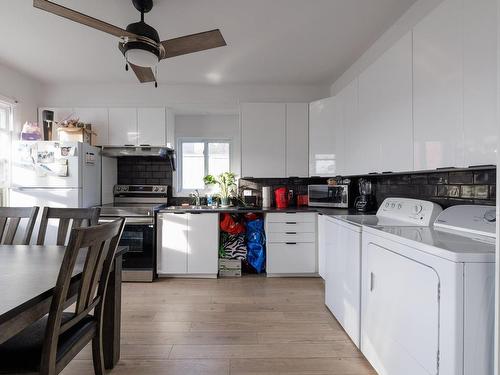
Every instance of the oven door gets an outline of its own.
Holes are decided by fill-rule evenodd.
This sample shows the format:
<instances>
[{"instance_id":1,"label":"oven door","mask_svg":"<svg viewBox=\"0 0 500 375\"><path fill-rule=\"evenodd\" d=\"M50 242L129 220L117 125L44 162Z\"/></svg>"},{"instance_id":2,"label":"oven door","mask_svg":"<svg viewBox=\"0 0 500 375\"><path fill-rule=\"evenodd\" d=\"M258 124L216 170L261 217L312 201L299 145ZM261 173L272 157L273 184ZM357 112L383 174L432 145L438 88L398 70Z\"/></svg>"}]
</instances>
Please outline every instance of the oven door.
<instances>
[{"instance_id":1,"label":"oven door","mask_svg":"<svg viewBox=\"0 0 500 375\"><path fill-rule=\"evenodd\" d=\"M154 259L154 249L155 245L154 238L155 234L154 227L154 218L126 218L126 222L119 245L128 247L128 251L123 256L123 260L122 264L123 270L123 281L152 281L153 277ZM100 223L108 222L117 219L108 217L102 218L101 216Z\"/></svg>"}]
</instances>

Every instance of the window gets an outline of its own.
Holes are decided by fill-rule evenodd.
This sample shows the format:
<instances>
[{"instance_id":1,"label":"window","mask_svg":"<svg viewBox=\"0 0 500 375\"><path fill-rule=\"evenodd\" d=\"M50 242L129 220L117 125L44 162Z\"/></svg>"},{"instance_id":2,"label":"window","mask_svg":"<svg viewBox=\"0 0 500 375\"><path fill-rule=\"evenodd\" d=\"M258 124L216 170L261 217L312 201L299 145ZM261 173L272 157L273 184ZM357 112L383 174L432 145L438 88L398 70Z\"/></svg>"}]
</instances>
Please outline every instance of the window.
<instances>
[{"instance_id":1,"label":"window","mask_svg":"<svg viewBox=\"0 0 500 375\"><path fill-rule=\"evenodd\" d=\"M227 140L193 139L180 139L178 143L179 159L180 161L178 171L178 192L188 192L197 189L202 191L205 187L203 179L207 174L217 175L231 170L231 141Z\"/></svg>"},{"instance_id":2,"label":"window","mask_svg":"<svg viewBox=\"0 0 500 375\"><path fill-rule=\"evenodd\" d=\"M0 101L0 202L2 206L5 202L6 190L8 188L10 180L10 161L11 145L13 126L13 109L11 104Z\"/></svg>"}]
</instances>

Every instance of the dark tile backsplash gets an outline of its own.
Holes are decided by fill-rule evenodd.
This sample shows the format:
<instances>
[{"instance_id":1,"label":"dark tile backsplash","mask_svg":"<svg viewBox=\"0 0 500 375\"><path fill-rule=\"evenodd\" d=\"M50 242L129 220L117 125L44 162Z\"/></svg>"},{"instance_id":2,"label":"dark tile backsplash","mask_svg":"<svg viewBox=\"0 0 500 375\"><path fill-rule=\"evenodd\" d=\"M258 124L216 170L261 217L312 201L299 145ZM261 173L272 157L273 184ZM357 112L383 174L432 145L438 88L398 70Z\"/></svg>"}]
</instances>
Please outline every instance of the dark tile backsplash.
<instances>
[{"instance_id":1,"label":"dark tile backsplash","mask_svg":"<svg viewBox=\"0 0 500 375\"><path fill-rule=\"evenodd\" d=\"M401 174L382 174L370 176L363 176L372 182L377 204L381 203L386 197L403 197L423 199L438 203L444 208L455 205L468 204L495 205L496 195L496 168L484 169L485 168L476 169L470 168L462 170L427 172L420 172ZM323 184L327 183L327 178L311 178L267 179L240 179L240 191L247 189L253 190L260 199L262 186L269 186L273 189L284 186L298 194L307 194L307 184ZM351 177L351 186L349 190L351 206L354 199L358 194L357 184L360 177Z\"/></svg>"},{"instance_id":2,"label":"dark tile backsplash","mask_svg":"<svg viewBox=\"0 0 500 375\"><path fill-rule=\"evenodd\" d=\"M118 159L118 177L117 175L118 184L131 185L167 185L172 186L172 173L171 166L168 160L152 157L123 157Z\"/></svg>"}]
</instances>

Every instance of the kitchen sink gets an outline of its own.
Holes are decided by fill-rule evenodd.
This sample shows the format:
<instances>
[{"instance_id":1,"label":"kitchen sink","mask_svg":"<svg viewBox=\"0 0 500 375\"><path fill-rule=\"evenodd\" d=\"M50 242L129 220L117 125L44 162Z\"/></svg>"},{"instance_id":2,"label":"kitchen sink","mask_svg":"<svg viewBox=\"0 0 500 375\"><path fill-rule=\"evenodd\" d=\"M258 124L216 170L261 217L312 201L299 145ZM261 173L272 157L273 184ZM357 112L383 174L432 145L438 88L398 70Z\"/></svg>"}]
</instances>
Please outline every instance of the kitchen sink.
<instances>
[{"instance_id":1,"label":"kitchen sink","mask_svg":"<svg viewBox=\"0 0 500 375\"><path fill-rule=\"evenodd\" d=\"M166 208L169 210L189 210L187 211L194 210L214 210L218 209L218 207L202 205L200 206L193 205L189 206L170 206Z\"/></svg>"}]
</instances>

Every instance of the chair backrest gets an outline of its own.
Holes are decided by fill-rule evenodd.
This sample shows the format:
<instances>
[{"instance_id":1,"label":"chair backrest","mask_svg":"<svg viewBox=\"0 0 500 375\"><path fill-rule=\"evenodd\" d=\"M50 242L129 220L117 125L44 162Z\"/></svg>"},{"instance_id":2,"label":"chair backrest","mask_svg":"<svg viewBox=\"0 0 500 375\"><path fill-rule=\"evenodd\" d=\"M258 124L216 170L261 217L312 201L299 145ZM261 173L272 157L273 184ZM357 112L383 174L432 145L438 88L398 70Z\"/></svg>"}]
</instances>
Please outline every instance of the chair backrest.
<instances>
[{"instance_id":1,"label":"chair backrest","mask_svg":"<svg viewBox=\"0 0 500 375\"><path fill-rule=\"evenodd\" d=\"M42 214L37 241L37 245L44 245L48 224L50 219L59 219L57 234L57 245L61 246L66 245L66 241L70 227L70 222L72 221L71 229L86 226L94 226L98 224L100 213L100 208L62 208L44 207Z\"/></svg>"},{"instance_id":2,"label":"chair backrest","mask_svg":"<svg viewBox=\"0 0 500 375\"><path fill-rule=\"evenodd\" d=\"M30 242L36 219L40 207L35 206L33 207L0 207L0 243L6 245L12 245L22 218L27 218L28 220L24 235L22 237L21 244L26 245Z\"/></svg>"},{"instance_id":3,"label":"chair backrest","mask_svg":"<svg viewBox=\"0 0 500 375\"><path fill-rule=\"evenodd\" d=\"M125 219L121 218L109 223L96 226L75 228L71 230L70 238L59 273L50 307L42 356L41 369L51 373L48 369L53 369L56 365L56 359L59 336L78 323L92 311L100 329L103 315L103 307L107 284L113 261L124 226ZM78 259L84 264L78 289L74 316L69 320L62 322L63 313L68 301L68 292Z\"/></svg>"}]
</instances>

